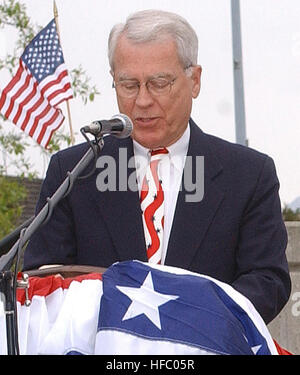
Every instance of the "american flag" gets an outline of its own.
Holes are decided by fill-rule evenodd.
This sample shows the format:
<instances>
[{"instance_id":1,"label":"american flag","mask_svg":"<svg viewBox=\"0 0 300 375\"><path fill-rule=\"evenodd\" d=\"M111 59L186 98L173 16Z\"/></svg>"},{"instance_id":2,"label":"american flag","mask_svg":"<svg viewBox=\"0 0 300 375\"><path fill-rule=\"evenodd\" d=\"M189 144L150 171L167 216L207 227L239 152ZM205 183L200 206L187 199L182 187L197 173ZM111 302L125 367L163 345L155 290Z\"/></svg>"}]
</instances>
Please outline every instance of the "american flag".
<instances>
[{"instance_id":1,"label":"american flag","mask_svg":"<svg viewBox=\"0 0 300 375\"><path fill-rule=\"evenodd\" d=\"M19 128L34 139L37 143L46 148L54 131L58 129L64 120L61 110L56 106L60 103L73 97L70 79L68 73L64 60L62 49L60 45L54 18L47 26L38 33L25 49L19 61L19 67L16 74L2 92L0 98L0 111L3 116L11 121Z\"/></svg>"},{"instance_id":2,"label":"american flag","mask_svg":"<svg viewBox=\"0 0 300 375\"><path fill-rule=\"evenodd\" d=\"M241 355L264 355L291 354L274 342L266 325L250 301L229 285L205 275L198 274L178 268L135 261L125 261L113 264L103 274L97 273L83 274L78 276L62 278L55 274L44 277L30 276L28 293L23 289L17 289L17 302L18 334L21 354L61 355L66 354L115 355L153 355L157 360L157 355L187 355L191 356L212 354ZM6 341L6 319L2 301L0 299L0 355L7 354ZM26 304L27 299L31 301L30 305Z\"/></svg>"}]
</instances>

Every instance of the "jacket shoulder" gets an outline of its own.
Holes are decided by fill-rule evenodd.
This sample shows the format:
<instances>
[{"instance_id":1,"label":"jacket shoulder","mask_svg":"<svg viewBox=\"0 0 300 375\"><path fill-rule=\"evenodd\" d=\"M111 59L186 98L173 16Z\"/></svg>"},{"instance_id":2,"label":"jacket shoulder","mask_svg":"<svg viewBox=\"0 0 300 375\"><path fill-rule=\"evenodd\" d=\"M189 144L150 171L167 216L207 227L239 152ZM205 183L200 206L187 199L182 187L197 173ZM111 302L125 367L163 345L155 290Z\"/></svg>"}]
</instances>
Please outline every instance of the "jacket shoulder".
<instances>
[{"instance_id":1,"label":"jacket shoulder","mask_svg":"<svg viewBox=\"0 0 300 375\"><path fill-rule=\"evenodd\" d=\"M220 138L216 136L204 133L204 135L209 143L211 148L217 156L221 157L223 161L229 159L236 159L246 161L246 160L253 161L257 160L258 161L264 161L269 157L267 154L250 147L231 142Z\"/></svg>"}]
</instances>

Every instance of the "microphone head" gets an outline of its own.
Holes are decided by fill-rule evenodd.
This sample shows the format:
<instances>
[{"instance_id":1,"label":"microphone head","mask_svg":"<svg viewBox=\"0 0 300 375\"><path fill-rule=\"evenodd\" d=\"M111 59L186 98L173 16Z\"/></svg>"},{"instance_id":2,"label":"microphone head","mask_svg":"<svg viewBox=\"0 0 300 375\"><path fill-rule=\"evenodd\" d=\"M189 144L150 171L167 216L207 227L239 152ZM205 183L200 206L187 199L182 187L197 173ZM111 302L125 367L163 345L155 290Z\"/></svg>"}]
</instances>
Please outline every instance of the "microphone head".
<instances>
[{"instance_id":1,"label":"microphone head","mask_svg":"<svg viewBox=\"0 0 300 375\"><path fill-rule=\"evenodd\" d=\"M120 138L126 138L130 136L132 132L133 128L133 124L131 120L127 115L123 114L113 115L112 119L117 119L121 120L124 126L124 128L121 133L115 134L115 137Z\"/></svg>"}]
</instances>

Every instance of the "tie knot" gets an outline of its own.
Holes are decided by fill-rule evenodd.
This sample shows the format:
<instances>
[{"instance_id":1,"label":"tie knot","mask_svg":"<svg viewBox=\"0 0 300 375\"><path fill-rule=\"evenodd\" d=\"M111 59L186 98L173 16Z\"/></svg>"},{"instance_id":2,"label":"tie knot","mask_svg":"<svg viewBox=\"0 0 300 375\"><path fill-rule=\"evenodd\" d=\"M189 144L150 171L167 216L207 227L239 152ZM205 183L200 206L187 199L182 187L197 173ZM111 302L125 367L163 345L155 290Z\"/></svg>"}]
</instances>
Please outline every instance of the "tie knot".
<instances>
[{"instance_id":1,"label":"tie knot","mask_svg":"<svg viewBox=\"0 0 300 375\"><path fill-rule=\"evenodd\" d=\"M151 150L151 159L154 156L158 156L159 154L159 156L164 154L168 154L169 153L167 149L165 148L161 148L159 149Z\"/></svg>"}]
</instances>

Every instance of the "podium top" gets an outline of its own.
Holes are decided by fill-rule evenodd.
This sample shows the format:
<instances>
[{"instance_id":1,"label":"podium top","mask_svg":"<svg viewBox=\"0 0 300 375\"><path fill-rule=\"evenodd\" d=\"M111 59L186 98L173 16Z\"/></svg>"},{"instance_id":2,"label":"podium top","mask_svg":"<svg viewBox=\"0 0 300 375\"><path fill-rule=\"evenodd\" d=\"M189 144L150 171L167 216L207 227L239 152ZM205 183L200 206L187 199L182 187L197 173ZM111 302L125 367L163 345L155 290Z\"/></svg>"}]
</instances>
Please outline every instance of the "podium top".
<instances>
[{"instance_id":1,"label":"podium top","mask_svg":"<svg viewBox=\"0 0 300 375\"><path fill-rule=\"evenodd\" d=\"M66 278L75 277L83 274L96 273L104 273L106 270L106 268L93 266L83 265L50 265L45 268L39 269L35 269L22 272L30 277L34 276L41 277L52 276L50 275L59 274Z\"/></svg>"}]
</instances>

